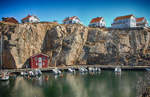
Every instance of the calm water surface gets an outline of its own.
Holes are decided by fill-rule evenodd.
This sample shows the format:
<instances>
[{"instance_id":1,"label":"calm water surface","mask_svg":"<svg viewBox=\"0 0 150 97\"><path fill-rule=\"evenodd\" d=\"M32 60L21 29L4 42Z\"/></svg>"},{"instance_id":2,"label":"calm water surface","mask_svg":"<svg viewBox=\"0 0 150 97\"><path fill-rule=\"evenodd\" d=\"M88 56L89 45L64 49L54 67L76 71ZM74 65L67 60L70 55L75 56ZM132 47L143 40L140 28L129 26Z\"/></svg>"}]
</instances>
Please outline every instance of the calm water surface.
<instances>
[{"instance_id":1,"label":"calm water surface","mask_svg":"<svg viewBox=\"0 0 150 97\"><path fill-rule=\"evenodd\" d=\"M78 73L74 74L68 73L63 73L63 75L59 76L54 76L53 74L49 73L44 73L41 77L32 79L27 79L20 76L19 76L15 79L11 79L8 81L4 82L0 82L0 97L136 97L136 85L139 78L143 78L146 72L138 71L123 71L121 75L117 75L112 71L102 71L101 73L97 73L93 74L92 73L82 74Z\"/></svg>"}]
</instances>

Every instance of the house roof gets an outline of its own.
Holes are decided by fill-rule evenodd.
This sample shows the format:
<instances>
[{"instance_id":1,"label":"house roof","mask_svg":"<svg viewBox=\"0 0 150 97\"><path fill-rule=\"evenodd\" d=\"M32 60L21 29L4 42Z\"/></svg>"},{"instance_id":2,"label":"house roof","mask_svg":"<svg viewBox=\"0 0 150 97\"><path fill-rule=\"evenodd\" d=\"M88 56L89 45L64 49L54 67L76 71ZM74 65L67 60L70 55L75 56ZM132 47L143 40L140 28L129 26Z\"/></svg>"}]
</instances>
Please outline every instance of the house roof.
<instances>
[{"instance_id":1,"label":"house roof","mask_svg":"<svg viewBox=\"0 0 150 97\"><path fill-rule=\"evenodd\" d=\"M29 19L31 16L32 15L28 15L28 16L22 19L23 20Z\"/></svg>"},{"instance_id":2,"label":"house roof","mask_svg":"<svg viewBox=\"0 0 150 97\"><path fill-rule=\"evenodd\" d=\"M144 17L140 17L142 18L136 18L136 22L140 22L144 20Z\"/></svg>"},{"instance_id":3,"label":"house roof","mask_svg":"<svg viewBox=\"0 0 150 97\"><path fill-rule=\"evenodd\" d=\"M130 18L135 15L130 14L132 15L120 16L115 18L114 21L126 19Z\"/></svg>"},{"instance_id":4,"label":"house roof","mask_svg":"<svg viewBox=\"0 0 150 97\"><path fill-rule=\"evenodd\" d=\"M7 22L16 23L20 23L13 17L7 17L5 18L6 17L2 18L3 21Z\"/></svg>"},{"instance_id":5,"label":"house roof","mask_svg":"<svg viewBox=\"0 0 150 97\"><path fill-rule=\"evenodd\" d=\"M72 19L77 18L77 16L73 16L69 18L71 19L69 20L74 20Z\"/></svg>"},{"instance_id":6,"label":"house roof","mask_svg":"<svg viewBox=\"0 0 150 97\"><path fill-rule=\"evenodd\" d=\"M98 18L93 18L90 23L100 22L101 21L103 17L96 17Z\"/></svg>"},{"instance_id":7,"label":"house roof","mask_svg":"<svg viewBox=\"0 0 150 97\"><path fill-rule=\"evenodd\" d=\"M63 21L72 20L75 18L77 18L77 16L71 16L73 17L68 17L63 20Z\"/></svg>"}]
</instances>

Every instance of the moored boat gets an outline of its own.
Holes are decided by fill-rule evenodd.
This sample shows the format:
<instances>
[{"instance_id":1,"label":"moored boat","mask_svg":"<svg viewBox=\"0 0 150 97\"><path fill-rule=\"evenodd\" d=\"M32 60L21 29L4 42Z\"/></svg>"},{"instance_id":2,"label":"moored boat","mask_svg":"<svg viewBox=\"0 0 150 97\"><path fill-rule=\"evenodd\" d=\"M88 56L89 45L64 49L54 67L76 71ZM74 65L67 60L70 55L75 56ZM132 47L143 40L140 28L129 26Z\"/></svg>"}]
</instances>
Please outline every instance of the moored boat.
<instances>
[{"instance_id":1,"label":"moored boat","mask_svg":"<svg viewBox=\"0 0 150 97\"><path fill-rule=\"evenodd\" d=\"M89 71L84 67L79 67L79 71L82 73Z\"/></svg>"},{"instance_id":2,"label":"moored boat","mask_svg":"<svg viewBox=\"0 0 150 97\"><path fill-rule=\"evenodd\" d=\"M40 69L35 69L33 72L35 76L39 76L43 74L42 73Z\"/></svg>"},{"instance_id":3,"label":"moored boat","mask_svg":"<svg viewBox=\"0 0 150 97\"><path fill-rule=\"evenodd\" d=\"M53 73L56 74L61 74L61 71L59 69L55 68L56 69L52 69Z\"/></svg>"},{"instance_id":4,"label":"moored boat","mask_svg":"<svg viewBox=\"0 0 150 97\"><path fill-rule=\"evenodd\" d=\"M27 76L29 74L27 72L23 71L19 73L21 74L19 75L23 76Z\"/></svg>"},{"instance_id":5,"label":"moored boat","mask_svg":"<svg viewBox=\"0 0 150 97\"><path fill-rule=\"evenodd\" d=\"M90 72L94 72L96 70L92 67L89 67L88 70Z\"/></svg>"},{"instance_id":6,"label":"moored boat","mask_svg":"<svg viewBox=\"0 0 150 97\"><path fill-rule=\"evenodd\" d=\"M101 68L95 67L90 67L88 68L89 72L101 72Z\"/></svg>"},{"instance_id":7,"label":"moored boat","mask_svg":"<svg viewBox=\"0 0 150 97\"><path fill-rule=\"evenodd\" d=\"M147 71L150 71L150 68L146 68Z\"/></svg>"},{"instance_id":8,"label":"moored boat","mask_svg":"<svg viewBox=\"0 0 150 97\"><path fill-rule=\"evenodd\" d=\"M35 77L35 73L34 75L33 71L28 71L28 76L33 77Z\"/></svg>"},{"instance_id":9,"label":"moored boat","mask_svg":"<svg viewBox=\"0 0 150 97\"><path fill-rule=\"evenodd\" d=\"M73 68L68 68L68 71L72 73L75 73L75 69Z\"/></svg>"},{"instance_id":10,"label":"moored boat","mask_svg":"<svg viewBox=\"0 0 150 97\"><path fill-rule=\"evenodd\" d=\"M5 81L9 80L9 76L8 72L1 72L0 77L0 78L1 81Z\"/></svg>"},{"instance_id":11,"label":"moored boat","mask_svg":"<svg viewBox=\"0 0 150 97\"><path fill-rule=\"evenodd\" d=\"M114 71L116 72L114 73L121 73L121 68L120 67L116 67Z\"/></svg>"},{"instance_id":12,"label":"moored boat","mask_svg":"<svg viewBox=\"0 0 150 97\"><path fill-rule=\"evenodd\" d=\"M101 72L101 68L97 68L97 71L100 72Z\"/></svg>"}]
</instances>

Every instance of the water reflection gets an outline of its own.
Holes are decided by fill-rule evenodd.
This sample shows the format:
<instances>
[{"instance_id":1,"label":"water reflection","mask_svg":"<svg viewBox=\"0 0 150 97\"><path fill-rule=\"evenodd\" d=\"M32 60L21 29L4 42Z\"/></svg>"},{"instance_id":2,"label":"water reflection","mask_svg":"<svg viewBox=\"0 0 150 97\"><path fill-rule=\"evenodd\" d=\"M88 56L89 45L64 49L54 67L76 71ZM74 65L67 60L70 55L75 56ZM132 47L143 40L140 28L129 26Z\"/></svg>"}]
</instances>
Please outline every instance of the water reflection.
<instances>
[{"instance_id":1,"label":"water reflection","mask_svg":"<svg viewBox=\"0 0 150 97\"><path fill-rule=\"evenodd\" d=\"M61 75L56 75L58 76L49 73L45 73L40 77L33 78L31 79L29 78L17 77L16 80L10 80L6 82L0 82L0 97L135 97L136 95L136 83L138 79L138 78L142 78L144 74L144 72L138 72L132 71L134 72L127 71L123 71L120 75L116 74L112 71L103 71L100 73L91 73L93 72L81 74L79 73L64 73Z\"/></svg>"},{"instance_id":2,"label":"water reflection","mask_svg":"<svg viewBox=\"0 0 150 97\"><path fill-rule=\"evenodd\" d=\"M64 77L64 74L60 74L56 75L53 75L55 79L62 78Z\"/></svg>"},{"instance_id":3,"label":"water reflection","mask_svg":"<svg viewBox=\"0 0 150 97\"><path fill-rule=\"evenodd\" d=\"M82 77L78 76L70 75L72 74L67 74L66 79L69 85L73 91L74 96L72 97L88 97L87 91L84 85L84 79L83 81ZM86 73L81 73L84 74Z\"/></svg>"},{"instance_id":4,"label":"water reflection","mask_svg":"<svg viewBox=\"0 0 150 97\"><path fill-rule=\"evenodd\" d=\"M0 85L0 87L5 87L9 86L9 82L11 81L7 80L9 81L2 81Z\"/></svg>"},{"instance_id":5,"label":"water reflection","mask_svg":"<svg viewBox=\"0 0 150 97\"><path fill-rule=\"evenodd\" d=\"M135 95L135 87L136 81L133 79L136 78L132 76L132 77L128 75L129 74L123 72L122 75L124 75L122 78L121 74L116 74L111 72L110 76L109 74L105 77L99 76L99 78L95 78L97 79L90 77L88 80L85 76L85 79L80 76L67 75L66 78L70 86L73 90L75 92L73 92L75 96L73 97L134 97ZM135 75L138 78L139 75L136 72ZM95 73L89 73L89 74L94 76ZM84 82L86 81L89 83L85 85L86 82ZM100 78L101 77L103 78Z\"/></svg>"},{"instance_id":6,"label":"water reflection","mask_svg":"<svg viewBox=\"0 0 150 97\"><path fill-rule=\"evenodd\" d=\"M101 72L89 72L90 75L101 74Z\"/></svg>"},{"instance_id":7,"label":"water reflection","mask_svg":"<svg viewBox=\"0 0 150 97\"><path fill-rule=\"evenodd\" d=\"M20 77L19 76L15 82L15 84L11 92L12 96L13 97L44 97L44 95L41 88L38 87L34 85L33 87L32 83L33 84L35 80L26 80L24 78ZM38 85L42 84L40 82L40 80L37 81L39 82ZM31 81L31 83L29 82Z\"/></svg>"}]
</instances>

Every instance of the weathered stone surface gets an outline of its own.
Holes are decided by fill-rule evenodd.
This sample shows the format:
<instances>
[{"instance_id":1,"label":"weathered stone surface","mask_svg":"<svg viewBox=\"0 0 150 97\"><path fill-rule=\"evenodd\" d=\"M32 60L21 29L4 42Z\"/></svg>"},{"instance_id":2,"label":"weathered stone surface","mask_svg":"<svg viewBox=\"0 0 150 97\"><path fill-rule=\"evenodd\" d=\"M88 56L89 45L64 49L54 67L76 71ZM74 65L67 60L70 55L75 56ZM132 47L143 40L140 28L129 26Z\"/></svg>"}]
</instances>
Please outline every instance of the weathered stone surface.
<instances>
[{"instance_id":1,"label":"weathered stone surface","mask_svg":"<svg viewBox=\"0 0 150 97\"><path fill-rule=\"evenodd\" d=\"M88 31L88 37L85 45L81 55L82 55L81 61L82 63L83 59L86 64L118 64L116 63L133 64L138 65L138 64L142 65L149 64L149 62L145 60L146 59L142 57L144 54L144 57L146 53L144 53L147 49L148 51L150 41L149 38L150 34L150 30L147 28L128 29L116 30L118 29L105 29L93 28L89 28Z\"/></svg>"},{"instance_id":2,"label":"weathered stone surface","mask_svg":"<svg viewBox=\"0 0 150 97\"><path fill-rule=\"evenodd\" d=\"M33 55L39 53L44 53L50 56L50 64L51 66L55 64L59 65L64 64L64 65L85 64L91 64L89 65L96 64L115 64L124 63L129 64L133 63L136 65L140 64L141 65L145 64L149 64L149 56L150 32L149 28L121 29L117 29L95 28L89 28L82 25L75 24L67 25L63 25L51 23L45 23L23 24L16 24L0 23L0 33L4 33L4 43L3 47L5 51L3 54L4 67L9 68L21 68L28 58Z\"/></svg>"},{"instance_id":3,"label":"weathered stone surface","mask_svg":"<svg viewBox=\"0 0 150 97\"><path fill-rule=\"evenodd\" d=\"M75 64L76 60L77 62L78 57L80 54L85 43L87 38L88 30L87 28L81 25L69 25L61 26L63 25L59 25L53 28L49 31L47 33L45 40L46 41L44 45L44 48L46 48L46 51L52 51L52 64L56 64L55 63L58 65L64 64L65 65L71 65Z\"/></svg>"},{"instance_id":4,"label":"weathered stone surface","mask_svg":"<svg viewBox=\"0 0 150 97\"><path fill-rule=\"evenodd\" d=\"M137 92L137 96L135 97L150 97L150 71L147 71L143 77L139 77L138 81L137 82L136 88Z\"/></svg>"},{"instance_id":5,"label":"weathered stone surface","mask_svg":"<svg viewBox=\"0 0 150 97\"><path fill-rule=\"evenodd\" d=\"M29 57L37 53L40 53L41 51L44 38L47 31L48 30L50 30L55 24L40 23L36 24L14 24L0 23L0 32L4 34L4 44L3 48L5 51L9 53L4 53L6 54L2 56L9 56L10 54L12 55L12 59L15 59L13 60L5 60L7 59L3 58L3 65L4 66L8 68L10 68L10 66L8 67L8 65L12 64L12 68L14 68L14 66L18 68L21 68L22 66ZM13 62L14 61L16 62Z\"/></svg>"}]
</instances>

